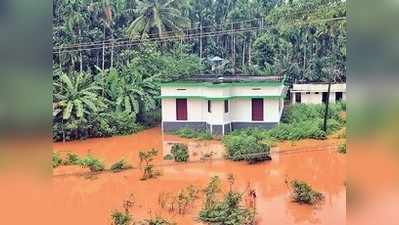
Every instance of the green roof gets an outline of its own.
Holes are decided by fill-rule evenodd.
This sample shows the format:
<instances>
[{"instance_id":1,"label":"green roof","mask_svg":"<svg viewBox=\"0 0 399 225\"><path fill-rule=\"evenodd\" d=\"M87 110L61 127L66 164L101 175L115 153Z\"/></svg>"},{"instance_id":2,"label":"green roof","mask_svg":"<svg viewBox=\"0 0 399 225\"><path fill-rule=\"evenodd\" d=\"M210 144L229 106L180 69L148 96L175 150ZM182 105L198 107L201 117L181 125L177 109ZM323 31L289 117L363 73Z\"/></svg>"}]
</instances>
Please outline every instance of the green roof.
<instances>
[{"instance_id":1,"label":"green roof","mask_svg":"<svg viewBox=\"0 0 399 225\"><path fill-rule=\"evenodd\" d=\"M275 99L279 99L284 97L281 95L276 95L272 96L268 95L269 96L228 96L218 97L200 96L161 96L157 98L166 99L180 99L184 98L193 99L199 99L214 100L218 100L237 99L247 99L256 98Z\"/></svg>"},{"instance_id":2,"label":"green roof","mask_svg":"<svg viewBox=\"0 0 399 225\"><path fill-rule=\"evenodd\" d=\"M229 82L221 83L203 82L183 81L178 81L174 82L171 82L161 83L161 87L188 87L197 86L213 88L226 87L248 86L279 86L284 84L280 81L251 81L233 82L227 83Z\"/></svg>"}]
</instances>

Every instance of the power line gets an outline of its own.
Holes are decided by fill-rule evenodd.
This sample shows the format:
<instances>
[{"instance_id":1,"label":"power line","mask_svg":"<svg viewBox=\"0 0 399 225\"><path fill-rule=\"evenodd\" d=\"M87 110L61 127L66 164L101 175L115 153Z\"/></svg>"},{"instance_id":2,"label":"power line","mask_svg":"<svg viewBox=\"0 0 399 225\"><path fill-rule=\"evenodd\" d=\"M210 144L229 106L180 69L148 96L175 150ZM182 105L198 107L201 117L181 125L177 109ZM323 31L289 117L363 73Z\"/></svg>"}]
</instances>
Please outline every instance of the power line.
<instances>
[{"instance_id":1,"label":"power line","mask_svg":"<svg viewBox=\"0 0 399 225\"><path fill-rule=\"evenodd\" d=\"M170 36L166 38L154 38L141 40L131 41L129 40L103 44L90 45L86 46L84 45L80 46L76 46L77 49L69 49L65 50L57 49L59 51L53 51L53 54L58 54L84 51L101 49L105 48L126 47L130 47L139 45L145 43L150 43L167 42L171 41L193 39L199 37L209 37L226 35L233 34L251 32L261 30L271 29L271 25L267 25L263 27L254 27L239 29L233 29L220 31L216 31L201 33L196 33L184 35L178 35ZM330 22L335 21L346 20L346 17L339 17L333 18L316 20L305 22L301 22L290 24L295 25L308 24L322 22Z\"/></svg>"},{"instance_id":2,"label":"power line","mask_svg":"<svg viewBox=\"0 0 399 225\"><path fill-rule=\"evenodd\" d=\"M141 38L133 38L126 37L122 38L114 39L109 39L97 41L87 42L82 43L72 44L65 46L57 46L52 49L54 50L60 50L85 46L94 45L101 45L110 43L114 43L116 41L139 41L143 39ZM214 25L202 26L202 31L203 29L212 28L218 28L218 25L221 29L223 25L224 26L231 26L236 24L240 24L252 22L263 22L264 18L260 17L262 18L255 18L247 20L235 21L234 21L227 23L223 23ZM327 9L327 7L321 7L319 8L310 10L306 10L298 11L294 13L290 13L290 16L313 12L315 12L323 9ZM199 30L198 26L197 28L193 28L180 31L182 33L190 33L190 31L197 31ZM177 32L170 31L168 32L164 32L162 33L166 35L170 34L174 34L174 36Z\"/></svg>"}]
</instances>

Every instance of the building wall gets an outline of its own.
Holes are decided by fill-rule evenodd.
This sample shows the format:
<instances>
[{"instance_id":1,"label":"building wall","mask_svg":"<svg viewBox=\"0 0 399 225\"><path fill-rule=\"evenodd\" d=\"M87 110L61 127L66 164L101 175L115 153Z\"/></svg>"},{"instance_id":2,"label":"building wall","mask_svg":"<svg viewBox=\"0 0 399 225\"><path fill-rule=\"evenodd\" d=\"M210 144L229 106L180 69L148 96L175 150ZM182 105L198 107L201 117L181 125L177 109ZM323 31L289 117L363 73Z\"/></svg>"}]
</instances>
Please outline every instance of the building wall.
<instances>
[{"instance_id":1,"label":"building wall","mask_svg":"<svg viewBox=\"0 0 399 225\"><path fill-rule=\"evenodd\" d=\"M253 122L252 119L252 101L249 97L248 99L232 99L231 102L231 108L233 109L231 112L231 122ZM279 122L281 114L283 106L280 107L279 104L281 104L279 99L264 99L264 121L262 122ZM279 107L281 110L281 111L279 111Z\"/></svg>"},{"instance_id":2,"label":"building wall","mask_svg":"<svg viewBox=\"0 0 399 225\"><path fill-rule=\"evenodd\" d=\"M322 98L323 92L318 92L318 94L315 93L317 92L310 92L310 94L306 94L306 92L298 92L301 93L301 103L308 104L321 104L322 102ZM336 92L330 92L329 101L331 103L335 103L336 101ZM291 94L291 100L292 104L295 104L296 99L295 92L294 92L292 93ZM345 101L346 101L346 94L344 91L342 94L342 100Z\"/></svg>"}]
</instances>

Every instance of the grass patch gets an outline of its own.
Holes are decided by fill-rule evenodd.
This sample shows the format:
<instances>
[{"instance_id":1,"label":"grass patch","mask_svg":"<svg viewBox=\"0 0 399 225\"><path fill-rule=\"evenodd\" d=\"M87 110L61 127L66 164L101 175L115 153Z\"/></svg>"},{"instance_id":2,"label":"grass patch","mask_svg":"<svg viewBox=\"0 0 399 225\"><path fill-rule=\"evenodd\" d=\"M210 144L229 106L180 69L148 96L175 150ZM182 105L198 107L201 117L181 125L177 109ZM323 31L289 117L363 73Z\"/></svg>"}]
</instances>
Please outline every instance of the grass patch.
<instances>
[{"instance_id":1,"label":"grass patch","mask_svg":"<svg viewBox=\"0 0 399 225\"><path fill-rule=\"evenodd\" d=\"M314 191L310 185L303 181L296 180L292 180L294 181L291 181L290 185L292 189L292 197L295 202L307 204L314 204L319 202L323 200L324 197L321 192Z\"/></svg>"},{"instance_id":2,"label":"grass patch","mask_svg":"<svg viewBox=\"0 0 399 225\"><path fill-rule=\"evenodd\" d=\"M212 135L208 132L201 131L197 131L189 128L180 128L174 132L174 134L180 137L182 137L192 139L205 140L209 140L213 139Z\"/></svg>"},{"instance_id":3,"label":"grass patch","mask_svg":"<svg viewBox=\"0 0 399 225\"><path fill-rule=\"evenodd\" d=\"M189 158L188 149L187 145L180 143L176 144L173 144L171 150L171 154L176 162L187 162Z\"/></svg>"}]
</instances>

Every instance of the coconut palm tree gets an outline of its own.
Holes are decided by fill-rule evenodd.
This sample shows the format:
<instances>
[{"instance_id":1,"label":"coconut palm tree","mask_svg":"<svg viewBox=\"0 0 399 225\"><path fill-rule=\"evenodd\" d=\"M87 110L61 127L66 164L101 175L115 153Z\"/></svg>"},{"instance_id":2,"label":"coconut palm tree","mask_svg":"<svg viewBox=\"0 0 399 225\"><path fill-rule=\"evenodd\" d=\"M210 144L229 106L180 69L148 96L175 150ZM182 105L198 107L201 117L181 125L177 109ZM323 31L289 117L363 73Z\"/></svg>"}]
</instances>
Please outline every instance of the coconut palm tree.
<instances>
[{"instance_id":1,"label":"coconut palm tree","mask_svg":"<svg viewBox=\"0 0 399 225\"><path fill-rule=\"evenodd\" d=\"M136 12L139 16L131 23L127 30L129 37L132 38L138 37L143 38L145 33L152 37L154 36L156 37L163 38L167 36L166 32L182 33L182 29L189 26L189 20L186 18L181 16L181 11L180 13L179 8L184 2L180 0L143 0L138 2L138 8Z\"/></svg>"}]
</instances>

